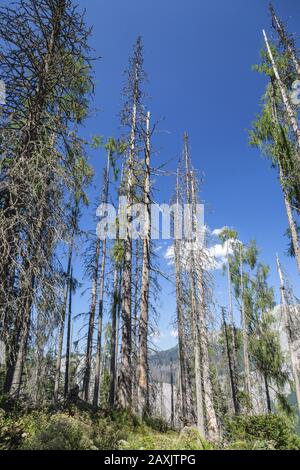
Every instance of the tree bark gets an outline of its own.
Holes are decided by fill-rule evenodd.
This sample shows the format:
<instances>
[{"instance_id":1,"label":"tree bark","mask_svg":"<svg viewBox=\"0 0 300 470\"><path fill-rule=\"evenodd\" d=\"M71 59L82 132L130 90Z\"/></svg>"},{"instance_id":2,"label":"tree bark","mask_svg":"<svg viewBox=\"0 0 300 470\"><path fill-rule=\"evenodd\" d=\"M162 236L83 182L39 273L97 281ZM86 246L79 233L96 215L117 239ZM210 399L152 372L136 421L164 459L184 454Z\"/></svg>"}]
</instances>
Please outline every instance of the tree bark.
<instances>
[{"instance_id":1,"label":"tree bark","mask_svg":"<svg viewBox=\"0 0 300 470\"><path fill-rule=\"evenodd\" d=\"M150 112L147 113L146 134L145 157L144 204L144 229L143 250L142 273L141 296L141 312L139 326L139 338L138 361L138 408L140 417L149 414L149 381L148 358L148 332L149 308L150 268L151 270L150 262L151 226L151 211L150 180L151 175L150 162Z\"/></svg>"},{"instance_id":2,"label":"tree bark","mask_svg":"<svg viewBox=\"0 0 300 470\"><path fill-rule=\"evenodd\" d=\"M248 335L248 324L245 311L244 294L244 285L243 262L243 248L240 244L240 274L241 278L240 282L241 294L241 310L243 338L243 354L244 362L245 384L245 392L249 398L251 405L251 390L250 371L249 358Z\"/></svg>"},{"instance_id":3,"label":"tree bark","mask_svg":"<svg viewBox=\"0 0 300 470\"><path fill-rule=\"evenodd\" d=\"M292 371L294 381L295 389L298 411L300 414L300 389L299 374L297 360L296 355L294 351L293 340L291 328L290 309L292 307L287 300L284 279L280 263L278 256L277 257L277 264L280 281L281 291L282 307L285 324L288 342Z\"/></svg>"},{"instance_id":4,"label":"tree bark","mask_svg":"<svg viewBox=\"0 0 300 470\"><path fill-rule=\"evenodd\" d=\"M61 372L61 365L62 355L63 343L65 324L66 306L67 308L68 291L72 260L73 252L73 245L74 229L73 231L71 243L69 249L67 271L67 279L64 290L63 305L61 313L60 323L59 326L58 341L56 357L55 377L54 390L54 402L57 402L59 393L59 388Z\"/></svg>"},{"instance_id":5,"label":"tree bark","mask_svg":"<svg viewBox=\"0 0 300 470\"><path fill-rule=\"evenodd\" d=\"M226 350L228 362L230 380L232 395L233 406L235 414L239 414L239 404L237 398L236 384L235 382L234 373L231 354L231 349L229 337L227 324L225 318L225 310L222 306L222 313L223 323L224 333L226 345Z\"/></svg>"},{"instance_id":6,"label":"tree bark","mask_svg":"<svg viewBox=\"0 0 300 470\"><path fill-rule=\"evenodd\" d=\"M280 39L285 48L288 52L291 58L299 78L300 78L300 63L293 46L292 40L289 39L287 35L283 25L280 19L278 18L272 5L270 5L270 9L273 21L273 23L274 27L277 32Z\"/></svg>"},{"instance_id":7,"label":"tree bark","mask_svg":"<svg viewBox=\"0 0 300 470\"><path fill-rule=\"evenodd\" d=\"M264 39L266 45L269 58L271 62L272 66L282 97L283 102L292 128L294 132L296 139L298 148L297 157L299 163L300 161L300 151L299 153L300 145L300 131L296 114L293 109L290 102L285 86L281 78L273 56L265 31L263 30Z\"/></svg>"},{"instance_id":8,"label":"tree bark","mask_svg":"<svg viewBox=\"0 0 300 470\"><path fill-rule=\"evenodd\" d=\"M135 70L135 75L133 95L133 103L131 121L130 146L128 162L128 171L126 187L127 200L126 215L126 234L124 242L123 290L122 317L122 330L121 363L118 387L118 401L121 408L131 408L132 402L132 317L131 313L132 295L131 289L132 281L132 238L130 229L131 213L131 207L133 203L134 177L134 161L136 150L137 111L137 107L139 96L138 79L139 67L139 63L136 61Z\"/></svg>"},{"instance_id":9,"label":"tree bark","mask_svg":"<svg viewBox=\"0 0 300 470\"><path fill-rule=\"evenodd\" d=\"M25 310L23 318L23 323L19 340L19 344L16 361L13 374L12 381L10 389L10 394L18 398L21 388L22 380L22 376L26 355L27 346L30 326L31 316L31 312L33 300L33 291L35 282L35 278L32 274L30 286L28 286L26 300Z\"/></svg>"},{"instance_id":10,"label":"tree bark","mask_svg":"<svg viewBox=\"0 0 300 470\"><path fill-rule=\"evenodd\" d=\"M265 387L266 397L267 407L268 413L272 413L271 401L269 388L268 379L266 374L264 374L264 379Z\"/></svg>"},{"instance_id":11,"label":"tree bark","mask_svg":"<svg viewBox=\"0 0 300 470\"><path fill-rule=\"evenodd\" d=\"M72 311L72 286L73 280L72 267L71 270L69 284L69 303L67 327L66 351L65 377L65 382L64 393L65 399L68 395L70 386L70 366L71 344L71 333Z\"/></svg>"},{"instance_id":12,"label":"tree bark","mask_svg":"<svg viewBox=\"0 0 300 470\"><path fill-rule=\"evenodd\" d=\"M115 399L115 388L117 372L116 369L117 344L117 334L118 336L117 327L117 315L118 305L120 301L119 294L119 284L118 273L119 269L116 264L114 272L114 285L113 294L112 317L112 322L111 343L110 366L110 378L109 401L109 405L110 409L114 409Z\"/></svg>"},{"instance_id":13,"label":"tree bark","mask_svg":"<svg viewBox=\"0 0 300 470\"><path fill-rule=\"evenodd\" d=\"M99 273L100 242L98 237L96 241L95 258L95 263L93 276L92 293L92 297L89 316L89 322L86 353L85 362L85 367L83 383L83 396L85 401L89 401L90 387L91 373L92 357L93 341L95 320L95 316L97 300L98 277Z\"/></svg>"},{"instance_id":14,"label":"tree bark","mask_svg":"<svg viewBox=\"0 0 300 470\"><path fill-rule=\"evenodd\" d=\"M201 355L203 388L206 419L207 433L208 438L212 441L217 442L219 437L218 424L213 402L213 395L210 370L209 347L206 312L206 304L204 282L204 275L203 262L201 258L202 253L202 249L200 244L199 235L200 228L198 226L196 207L197 202L196 200L195 181L193 173L190 173L191 187L192 219L192 225L195 238L196 247L198 252L197 272L199 297L198 301L199 317L199 335Z\"/></svg>"},{"instance_id":15,"label":"tree bark","mask_svg":"<svg viewBox=\"0 0 300 470\"><path fill-rule=\"evenodd\" d=\"M281 185L284 197L284 201L288 220L291 236L293 248L295 255L296 260L299 273L300 275L300 251L299 238L297 229L296 224L294 219L291 205L290 200L284 179L282 168L280 161L278 161L279 173Z\"/></svg>"},{"instance_id":16,"label":"tree bark","mask_svg":"<svg viewBox=\"0 0 300 470\"><path fill-rule=\"evenodd\" d=\"M102 251L101 270L100 275L99 298L98 328L97 333L97 345L95 365L95 383L94 390L93 405L97 407L99 400L100 379L101 363L101 350L102 334L103 312L104 291L105 283L106 252L107 242L105 234L102 244ZM106 205L108 202L109 182L110 166L110 159L111 157L110 152L108 152L107 165L104 182L104 192L103 203Z\"/></svg>"}]
</instances>

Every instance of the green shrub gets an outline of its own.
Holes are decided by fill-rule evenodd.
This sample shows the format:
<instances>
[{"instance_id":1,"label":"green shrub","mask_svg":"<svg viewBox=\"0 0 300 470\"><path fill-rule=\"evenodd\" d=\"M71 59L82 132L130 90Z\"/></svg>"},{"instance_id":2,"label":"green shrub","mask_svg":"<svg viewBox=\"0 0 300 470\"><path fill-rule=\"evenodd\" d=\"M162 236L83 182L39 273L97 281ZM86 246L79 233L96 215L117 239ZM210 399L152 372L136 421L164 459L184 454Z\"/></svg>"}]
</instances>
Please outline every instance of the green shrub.
<instances>
[{"instance_id":1,"label":"green shrub","mask_svg":"<svg viewBox=\"0 0 300 470\"><path fill-rule=\"evenodd\" d=\"M300 449L300 439L295 433L292 424L283 416L272 414L266 415L257 415L251 416L247 415L243 416L236 416L226 421L226 439L230 442L229 447L235 446L242 442L247 443L247 448L280 449Z\"/></svg>"},{"instance_id":2,"label":"green shrub","mask_svg":"<svg viewBox=\"0 0 300 470\"><path fill-rule=\"evenodd\" d=\"M183 450L213 450L213 445L204 439L196 428L187 427L182 429L178 439L178 449Z\"/></svg>"},{"instance_id":3,"label":"green shrub","mask_svg":"<svg viewBox=\"0 0 300 470\"><path fill-rule=\"evenodd\" d=\"M21 413L16 411L7 413L0 409L0 450L11 450L18 449L26 439L34 436L36 432L44 426L49 421L49 416L42 412Z\"/></svg>"},{"instance_id":4,"label":"green shrub","mask_svg":"<svg viewBox=\"0 0 300 470\"><path fill-rule=\"evenodd\" d=\"M152 416L154 417L150 416L144 419L145 424L151 428L157 431L162 432L167 432L170 428L168 424L163 418L159 416L158 417Z\"/></svg>"},{"instance_id":5,"label":"green shrub","mask_svg":"<svg viewBox=\"0 0 300 470\"><path fill-rule=\"evenodd\" d=\"M97 448L101 450L117 450L119 442L120 441L126 438L127 433L126 428L122 428L117 422L113 421L109 418L100 418L94 422L93 427L93 440Z\"/></svg>"},{"instance_id":6,"label":"green shrub","mask_svg":"<svg viewBox=\"0 0 300 470\"><path fill-rule=\"evenodd\" d=\"M61 413L51 417L49 423L38 433L24 443L23 448L37 450L87 450L96 449L92 441L93 432L92 427L87 424L83 421L80 421L73 417Z\"/></svg>"}]
</instances>

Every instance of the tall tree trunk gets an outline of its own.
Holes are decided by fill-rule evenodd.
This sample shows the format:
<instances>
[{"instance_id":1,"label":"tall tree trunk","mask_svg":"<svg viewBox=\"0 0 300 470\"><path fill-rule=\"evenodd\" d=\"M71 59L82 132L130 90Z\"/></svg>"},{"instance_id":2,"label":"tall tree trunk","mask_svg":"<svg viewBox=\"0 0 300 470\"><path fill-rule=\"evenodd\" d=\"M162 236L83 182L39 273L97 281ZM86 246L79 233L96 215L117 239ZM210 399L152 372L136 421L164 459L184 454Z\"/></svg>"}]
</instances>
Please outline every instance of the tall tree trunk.
<instances>
[{"instance_id":1,"label":"tall tree trunk","mask_svg":"<svg viewBox=\"0 0 300 470\"><path fill-rule=\"evenodd\" d=\"M98 328L97 333L97 345L95 365L95 381L93 403L94 406L98 406L99 396L100 381L101 361L101 350L102 334L103 312L104 291L105 283L106 252L107 244L106 233L102 243L102 250L101 257L102 255L100 276L99 299ZM108 202L109 183L110 167L110 160L111 158L110 151L108 151L107 166L105 174L104 182L104 186L103 203L105 206Z\"/></svg>"},{"instance_id":2,"label":"tall tree trunk","mask_svg":"<svg viewBox=\"0 0 300 470\"><path fill-rule=\"evenodd\" d=\"M240 278L241 300L241 309L243 340L243 357L244 361L245 387L245 392L249 398L251 405L251 390L250 371L249 358L248 335L248 324L246 316L245 308L244 295L244 284L243 261L243 247L240 243Z\"/></svg>"},{"instance_id":3,"label":"tall tree trunk","mask_svg":"<svg viewBox=\"0 0 300 470\"><path fill-rule=\"evenodd\" d=\"M230 341L229 337L227 324L225 318L225 309L226 308L222 307L222 311L223 325L225 339L226 345L226 350L228 363L230 380L232 395L233 406L235 414L239 414L239 403L237 399L237 395L236 384L234 375L234 371L232 362L231 349Z\"/></svg>"},{"instance_id":4,"label":"tall tree trunk","mask_svg":"<svg viewBox=\"0 0 300 470\"><path fill-rule=\"evenodd\" d=\"M295 254L298 270L300 275L300 251L299 238L296 224L294 218L290 200L288 184L285 180L282 164L281 162L285 160L285 155L280 155L277 162L278 163L279 175L280 182L284 197L284 201L288 220L291 236L293 249ZM272 99L272 112L274 124L281 127L279 121L277 109L274 97Z\"/></svg>"},{"instance_id":5,"label":"tall tree trunk","mask_svg":"<svg viewBox=\"0 0 300 470\"><path fill-rule=\"evenodd\" d=\"M66 276L67 278L64 290L63 303L60 321L59 325L58 342L56 356L55 378L54 389L54 401L57 402L59 393L59 388L61 372L61 368L62 354L63 344L65 325L65 319L66 311L68 296L68 290L71 270L71 266L73 253L73 245L74 241L73 238L75 233L75 229L73 229L72 238L71 243L69 249L67 271Z\"/></svg>"},{"instance_id":6,"label":"tall tree trunk","mask_svg":"<svg viewBox=\"0 0 300 470\"><path fill-rule=\"evenodd\" d=\"M97 238L96 243L93 279L92 284L92 296L90 309L89 316L89 321L87 343L86 355L85 360L85 366L83 384L83 396L85 401L89 401L89 400L91 373L92 359L93 341L95 320L95 316L97 300L98 279L99 273L100 242L100 238Z\"/></svg>"},{"instance_id":7,"label":"tall tree trunk","mask_svg":"<svg viewBox=\"0 0 300 470\"><path fill-rule=\"evenodd\" d=\"M138 346L139 338L138 340L139 326L139 310L140 312L139 297L140 275L141 275L139 263L140 261L140 240L136 238L135 243L135 271L133 283L134 285L134 300L133 315L132 350L132 371L133 375L132 382L132 402L133 402L135 411L138 413L138 350Z\"/></svg>"},{"instance_id":8,"label":"tall tree trunk","mask_svg":"<svg viewBox=\"0 0 300 470\"><path fill-rule=\"evenodd\" d=\"M170 374L171 392L171 427L174 428L175 420L175 415L174 396L174 376L173 367L173 363L171 360L170 369Z\"/></svg>"},{"instance_id":9,"label":"tall tree trunk","mask_svg":"<svg viewBox=\"0 0 300 470\"><path fill-rule=\"evenodd\" d=\"M229 256L229 240L227 240L226 256L227 260L227 269L228 287L229 309L229 314L231 333L231 347L230 345L231 353L231 358L233 374L233 378L235 383L235 391L236 389L235 399L238 400L237 396L238 384L238 375L237 354L237 350L235 330L233 312L232 291L231 276ZM238 408L240 408L239 406L238 404Z\"/></svg>"},{"instance_id":10,"label":"tall tree trunk","mask_svg":"<svg viewBox=\"0 0 300 470\"><path fill-rule=\"evenodd\" d=\"M295 47L294 49L293 43L289 37L288 37L283 25L280 19L278 18L272 5L270 3L270 9L272 17L274 27L277 32L280 39L286 50L289 54L291 58L299 78L300 78L300 62L296 54Z\"/></svg>"},{"instance_id":11,"label":"tall tree trunk","mask_svg":"<svg viewBox=\"0 0 300 470\"><path fill-rule=\"evenodd\" d=\"M290 308L294 308L292 304L291 306L287 300L284 279L280 263L278 256L277 257L277 264L280 281L281 291L282 307L287 336L290 355L291 364L296 396L298 411L300 414L300 390L299 373L297 359L294 349L293 338L293 333L291 327Z\"/></svg>"},{"instance_id":12,"label":"tall tree trunk","mask_svg":"<svg viewBox=\"0 0 300 470\"><path fill-rule=\"evenodd\" d=\"M179 355L180 377L181 408L182 419L186 419L188 415L188 394L187 390L188 386L187 371L187 362L186 351L187 351L185 330L184 323L184 314L183 305L184 301L183 297L182 286L181 260L180 249L180 243L177 238L178 233L179 202L179 185L178 170L177 173L176 201L177 209L177 213L175 216L175 222L176 226L175 230L174 251L176 293L176 310L177 314L178 336Z\"/></svg>"},{"instance_id":13,"label":"tall tree trunk","mask_svg":"<svg viewBox=\"0 0 300 470\"><path fill-rule=\"evenodd\" d=\"M188 241L189 253L189 260L188 265L190 282L191 298L191 309L192 327L194 346L195 374L196 409L197 411L197 427L200 433L205 437L205 421L204 408L203 385L201 347L201 332L200 321L201 323L199 308L202 309L197 302L196 269L194 247L194 243L192 239L192 232L190 235L190 240ZM186 190L186 197L189 207L188 218L189 216L188 225L189 226L191 233L193 229L193 213L191 187L190 174L190 161L188 145L188 137L186 133L184 136L184 150L185 168Z\"/></svg>"},{"instance_id":14,"label":"tall tree trunk","mask_svg":"<svg viewBox=\"0 0 300 470\"><path fill-rule=\"evenodd\" d=\"M264 38L269 58L271 62L272 66L282 97L282 98L290 124L294 132L297 142L298 149L297 156L298 162L300 162L300 151L299 153L300 145L300 131L296 114L294 110L291 105L285 86L281 78L277 67L275 61L271 48L268 41L267 36L264 30L263 31Z\"/></svg>"},{"instance_id":15,"label":"tall tree trunk","mask_svg":"<svg viewBox=\"0 0 300 470\"><path fill-rule=\"evenodd\" d=\"M139 338L138 361L138 407L140 416L144 416L149 413L149 389L148 350L148 333L149 311L149 299L150 277L151 262L150 257L151 231L151 211L150 180L151 175L150 162L150 112L147 113L146 134L145 157L144 204L144 227L143 252L142 273L141 296L141 312L139 326Z\"/></svg>"},{"instance_id":16,"label":"tall tree trunk","mask_svg":"<svg viewBox=\"0 0 300 470\"><path fill-rule=\"evenodd\" d=\"M139 92L138 83L139 63L136 61L133 101L130 140L130 146L128 162L128 172L126 186L127 205L126 210L126 233L124 243L123 289L122 318L122 334L121 357L121 363L119 379L118 396L119 405L123 408L130 408L132 396L132 320L131 311L132 297L131 293L132 281L132 238L130 229L131 213L131 207L133 203L134 181L134 163L136 151L137 110L138 96Z\"/></svg>"},{"instance_id":17,"label":"tall tree trunk","mask_svg":"<svg viewBox=\"0 0 300 470\"><path fill-rule=\"evenodd\" d=\"M64 396L67 397L69 392L70 384L70 367L71 345L71 335L72 313L72 288L73 280L72 267L71 269L69 285L69 307L68 311L67 328L66 351L66 356L65 373L65 377Z\"/></svg>"},{"instance_id":18,"label":"tall tree trunk","mask_svg":"<svg viewBox=\"0 0 300 470\"><path fill-rule=\"evenodd\" d=\"M269 388L268 379L267 375L265 373L264 375L264 379L265 387L266 397L267 407L268 413L272 413L271 401Z\"/></svg>"},{"instance_id":19,"label":"tall tree trunk","mask_svg":"<svg viewBox=\"0 0 300 470\"><path fill-rule=\"evenodd\" d=\"M30 286L25 290L27 291L25 309L23 317L23 322L21 332L19 339L19 344L16 361L13 374L12 381L10 389L10 394L18 398L22 383L22 375L25 362L26 358L27 345L28 341L31 317L31 313L33 300L33 293L35 281L34 274L31 277Z\"/></svg>"},{"instance_id":20,"label":"tall tree trunk","mask_svg":"<svg viewBox=\"0 0 300 470\"><path fill-rule=\"evenodd\" d=\"M200 227L198 227L197 214L196 207L197 203L196 199L195 180L192 171L190 175L191 185L192 220L193 232L195 239L196 246L198 251L198 262L196 268L197 269L199 299L198 301L201 349L202 374L206 420L207 434L208 438L212 441L217 442L219 437L217 418L216 415L213 402L213 395L211 379L209 353L209 346L207 326L206 309L203 262L201 259L202 252L201 243L199 236Z\"/></svg>"},{"instance_id":21,"label":"tall tree trunk","mask_svg":"<svg viewBox=\"0 0 300 470\"><path fill-rule=\"evenodd\" d=\"M118 274L119 270L118 266L116 264L114 272L114 285L113 294L112 317L111 345L110 364L110 377L109 400L109 407L112 409L115 403L115 387L117 374L116 367L117 345L118 341L117 320L117 316L118 306L120 301L119 284L119 278Z\"/></svg>"},{"instance_id":22,"label":"tall tree trunk","mask_svg":"<svg viewBox=\"0 0 300 470\"><path fill-rule=\"evenodd\" d=\"M282 168L280 161L278 161L279 172L281 185L283 191L284 199L285 206L288 220L291 236L293 249L295 254L298 270L300 275L300 251L299 238L297 229L296 224L294 219L291 205L290 200L284 179Z\"/></svg>"}]
</instances>

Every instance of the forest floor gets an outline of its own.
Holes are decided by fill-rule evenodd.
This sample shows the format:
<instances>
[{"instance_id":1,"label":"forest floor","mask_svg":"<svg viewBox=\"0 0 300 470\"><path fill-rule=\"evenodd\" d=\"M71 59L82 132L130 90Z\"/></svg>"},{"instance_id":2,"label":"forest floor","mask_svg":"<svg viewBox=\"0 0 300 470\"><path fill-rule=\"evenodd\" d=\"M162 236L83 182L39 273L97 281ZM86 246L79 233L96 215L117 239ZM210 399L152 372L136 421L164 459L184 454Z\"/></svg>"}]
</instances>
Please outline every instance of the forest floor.
<instances>
[{"instance_id":1,"label":"forest floor","mask_svg":"<svg viewBox=\"0 0 300 470\"><path fill-rule=\"evenodd\" d=\"M234 420L231 426L231 437L215 446L204 439L195 428L187 427L179 431L172 429L160 418L148 418L144 422L134 415L126 411L112 412L93 410L92 408L82 409L74 406L62 409L45 408L41 410L25 409L19 406L7 407L0 404L0 450L150 450L211 450L215 449L224 450L228 449L241 450L300 449L300 439L293 431L290 425L286 420L274 415L244 416Z\"/></svg>"},{"instance_id":2,"label":"forest floor","mask_svg":"<svg viewBox=\"0 0 300 470\"><path fill-rule=\"evenodd\" d=\"M0 409L0 450L138 450L152 450L156 449L163 450L206 450L214 448L206 440L202 438L196 429L186 428L181 432L171 429L161 418L150 418L144 421L125 411L108 413L103 411L82 410L75 407L57 410L52 409L36 410L26 410L18 408L10 409Z\"/></svg>"}]
</instances>

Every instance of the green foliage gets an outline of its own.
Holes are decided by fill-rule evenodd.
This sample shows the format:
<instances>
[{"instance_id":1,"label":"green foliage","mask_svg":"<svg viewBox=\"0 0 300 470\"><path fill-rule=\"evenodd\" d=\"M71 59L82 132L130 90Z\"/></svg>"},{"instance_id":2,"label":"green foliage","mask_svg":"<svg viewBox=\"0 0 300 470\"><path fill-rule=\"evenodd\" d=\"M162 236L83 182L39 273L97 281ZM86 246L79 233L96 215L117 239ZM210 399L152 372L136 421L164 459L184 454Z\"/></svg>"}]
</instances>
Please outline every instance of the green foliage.
<instances>
[{"instance_id":1,"label":"green foliage","mask_svg":"<svg viewBox=\"0 0 300 470\"><path fill-rule=\"evenodd\" d=\"M226 431L227 439L230 443L227 448L233 449L234 448L238 449L244 448L252 450L256 448L268 449L272 448L278 450L291 449L289 450L300 449L300 439L295 433L292 423L284 416L272 414L266 415L236 416L226 421Z\"/></svg>"},{"instance_id":2,"label":"green foliage","mask_svg":"<svg viewBox=\"0 0 300 470\"><path fill-rule=\"evenodd\" d=\"M88 450L97 449L93 442L93 430L91 426L73 417L63 414L52 415L49 421L40 432L37 433L23 444L23 448L35 450Z\"/></svg>"},{"instance_id":3,"label":"green foliage","mask_svg":"<svg viewBox=\"0 0 300 470\"><path fill-rule=\"evenodd\" d=\"M178 449L191 450L213 450L214 446L203 438L199 432L196 428L184 428L181 432L178 441Z\"/></svg>"},{"instance_id":4,"label":"green foliage","mask_svg":"<svg viewBox=\"0 0 300 470\"><path fill-rule=\"evenodd\" d=\"M163 418L159 416L147 416L144 421L146 425L157 431L162 432L166 432L169 430L169 426Z\"/></svg>"},{"instance_id":5,"label":"green foliage","mask_svg":"<svg viewBox=\"0 0 300 470\"><path fill-rule=\"evenodd\" d=\"M27 439L34 435L42 428L47 425L49 417L48 415L42 412L21 413L15 409L6 414L4 410L0 409L0 450L12 450L20 448L26 439Z\"/></svg>"},{"instance_id":6,"label":"green foliage","mask_svg":"<svg viewBox=\"0 0 300 470\"><path fill-rule=\"evenodd\" d=\"M118 448L118 442L125 437L125 430L127 427L122 425L119 420L75 409L69 412L32 411L27 413L19 411L15 411L7 413L0 409L0 450L21 449L44 450L96 450L103 449L112 450ZM127 424L129 420L125 420Z\"/></svg>"},{"instance_id":7,"label":"green foliage","mask_svg":"<svg viewBox=\"0 0 300 470\"><path fill-rule=\"evenodd\" d=\"M195 428L184 428L180 434L174 431L159 432L145 425L142 425L133 432L129 433L126 440L120 442L120 449L125 450L150 450L154 449L165 450L213 450L214 447L203 438Z\"/></svg>"}]
</instances>

